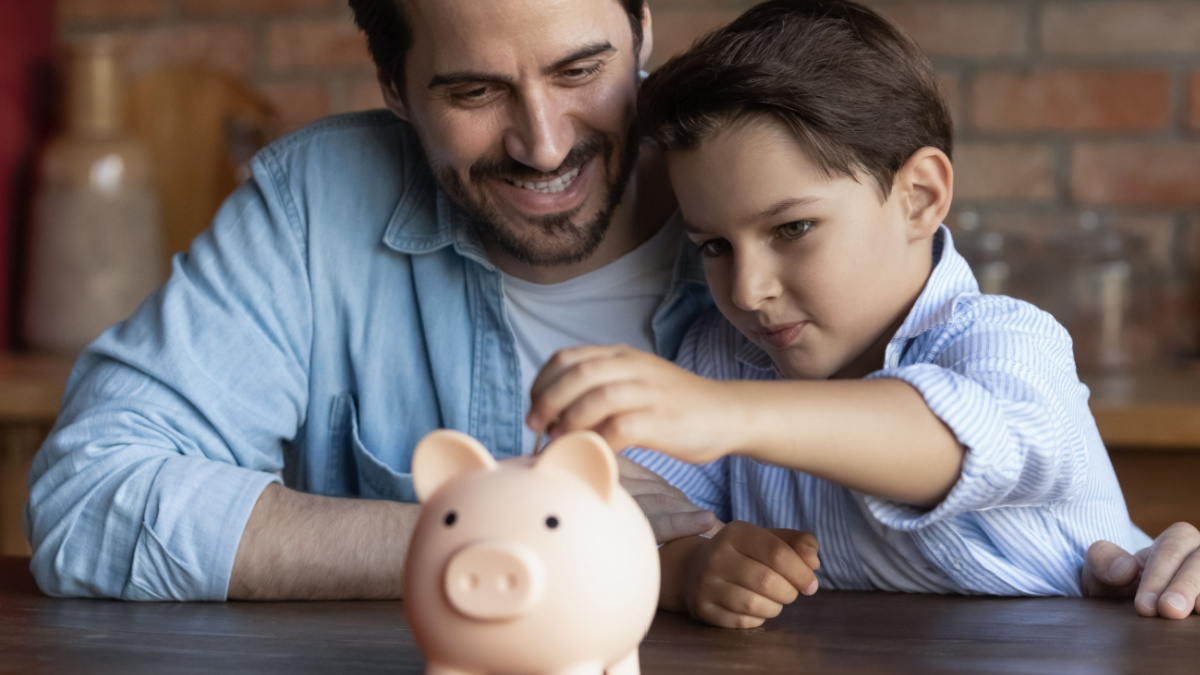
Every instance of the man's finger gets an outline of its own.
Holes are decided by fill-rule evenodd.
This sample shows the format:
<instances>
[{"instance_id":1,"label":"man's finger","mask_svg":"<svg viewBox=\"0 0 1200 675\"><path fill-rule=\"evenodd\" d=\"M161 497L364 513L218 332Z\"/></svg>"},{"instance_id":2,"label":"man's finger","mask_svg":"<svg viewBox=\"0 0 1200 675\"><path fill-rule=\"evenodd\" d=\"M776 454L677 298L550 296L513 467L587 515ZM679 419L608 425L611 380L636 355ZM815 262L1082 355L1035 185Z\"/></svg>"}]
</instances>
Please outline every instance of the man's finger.
<instances>
[{"instance_id":1,"label":"man's finger","mask_svg":"<svg viewBox=\"0 0 1200 675\"><path fill-rule=\"evenodd\" d=\"M1141 573L1141 564L1136 558L1112 542L1100 540L1092 544L1088 551L1081 584L1084 595L1092 597L1130 597L1134 592Z\"/></svg>"},{"instance_id":2,"label":"man's finger","mask_svg":"<svg viewBox=\"0 0 1200 675\"><path fill-rule=\"evenodd\" d=\"M1185 563L1200 547L1200 531L1188 523L1176 523L1163 532L1155 541L1145 565L1135 600L1137 611L1144 616L1156 616L1159 612L1160 598L1182 569Z\"/></svg>"},{"instance_id":3,"label":"man's finger","mask_svg":"<svg viewBox=\"0 0 1200 675\"><path fill-rule=\"evenodd\" d=\"M646 514L651 526L658 544L662 544L685 537L703 534L715 527L719 522L711 511L703 510L665 513L654 515Z\"/></svg>"}]
</instances>

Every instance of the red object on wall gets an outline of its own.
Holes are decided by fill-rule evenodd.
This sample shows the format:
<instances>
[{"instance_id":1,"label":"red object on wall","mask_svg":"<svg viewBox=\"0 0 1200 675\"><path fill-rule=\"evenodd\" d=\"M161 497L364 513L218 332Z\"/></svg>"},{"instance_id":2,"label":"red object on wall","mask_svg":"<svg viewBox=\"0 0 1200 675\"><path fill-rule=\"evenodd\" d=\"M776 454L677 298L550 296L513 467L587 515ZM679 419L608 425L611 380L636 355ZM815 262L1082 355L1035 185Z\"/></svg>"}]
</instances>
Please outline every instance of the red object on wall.
<instances>
[{"instance_id":1,"label":"red object on wall","mask_svg":"<svg viewBox=\"0 0 1200 675\"><path fill-rule=\"evenodd\" d=\"M30 163L38 142L48 127L46 99L52 83L49 78L54 30L54 3L37 0L0 0L0 352L10 345L15 317L13 316L17 283L16 265L18 261L16 248L20 235L18 219L28 198Z\"/></svg>"}]
</instances>

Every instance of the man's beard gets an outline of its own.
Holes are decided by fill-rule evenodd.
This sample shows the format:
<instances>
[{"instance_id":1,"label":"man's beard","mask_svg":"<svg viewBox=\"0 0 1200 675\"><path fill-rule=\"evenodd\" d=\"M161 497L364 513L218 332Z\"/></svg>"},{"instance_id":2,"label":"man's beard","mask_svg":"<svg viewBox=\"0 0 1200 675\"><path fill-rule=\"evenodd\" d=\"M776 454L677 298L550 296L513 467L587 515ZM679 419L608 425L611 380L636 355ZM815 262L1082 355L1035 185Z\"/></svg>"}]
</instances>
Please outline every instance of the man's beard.
<instances>
[{"instance_id":1,"label":"man's beard","mask_svg":"<svg viewBox=\"0 0 1200 675\"><path fill-rule=\"evenodd\" d=\"M602 242L611 224L612 216L623 197L638 157L638 135L635 125L630 128L619 158L616 174L605 186L606 197L604 205L590 221L578 225L574 220L588 200L571 210L553 214L520 216L521 220L533 228L518 228L484 198L472 195L452 167L437 168L439 181L450 197L469 214L480 238L492 242L514 259L533 266L551 266L572 264L587 259ZM600 175L607 175L615 148L610 138L599 132L577 142L555 173L550 175L537 171L506 156L501 159L484 158L471 165L469 178L477 196L486 194L481 186L485 180L540 182L581 167L596 156L601 159Z\"/></svg>"}]
</instances>

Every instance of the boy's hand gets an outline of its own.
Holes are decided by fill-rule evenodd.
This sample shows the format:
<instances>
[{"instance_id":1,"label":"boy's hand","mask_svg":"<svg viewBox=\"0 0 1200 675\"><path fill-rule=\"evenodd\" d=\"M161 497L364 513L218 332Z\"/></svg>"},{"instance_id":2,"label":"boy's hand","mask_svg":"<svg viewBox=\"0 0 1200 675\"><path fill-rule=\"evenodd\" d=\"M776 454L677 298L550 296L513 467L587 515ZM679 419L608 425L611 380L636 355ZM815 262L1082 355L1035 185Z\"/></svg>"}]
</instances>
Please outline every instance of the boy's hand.
<instances>
[{"instance_id":1,"label":"boy's hand","mask_svg":"<svg viewBox=\"0 0 1200 675\"><path fill-rule=\"evenodd\" d=\"M818 583L813 571L819 567L817 540L809 533L785 529L766 529L741 521L734 521L725 526L711 539L694 549L688 561L684 593L687 609L694 618L717 626L731 628L753 628L778 615L784 606L796 600L799 594L811 595L817 591Z\"/></svg>"},{"instance_id":2,"label":"boy's hand","mask_svg":"<svg viewBox=\"0 0 1200 675\"><path fill-rule=\"evenodd\" d=\"M1131 555L1112 543L1098 540L1089 549L1083 573L1082 588L1085 596L1120 597L1135 597L1135 609L1143 616L1183 619L1200 610L1200 531L1191 524L1179 522L1164 530L1151 546Z\"/></svg>"},{"instance_id":3,"label":"boy's hand","mask_svg":"<svg viewBox=\"0 0 1200 675\"><path fill-rule=\"evenodd\" d=\"M541 370L532 387L530 412L526 421L530 429L539 430L548 427L552 437L578 430L592 430L602 435L615 451L634 446L651 448L692 463L710 462L733 450L733 439L741 425L737 416L737 401L726 395L724 384L694 375L657 356L625 346L590 346L559 351Z\"/></svg>"}]
</instances>

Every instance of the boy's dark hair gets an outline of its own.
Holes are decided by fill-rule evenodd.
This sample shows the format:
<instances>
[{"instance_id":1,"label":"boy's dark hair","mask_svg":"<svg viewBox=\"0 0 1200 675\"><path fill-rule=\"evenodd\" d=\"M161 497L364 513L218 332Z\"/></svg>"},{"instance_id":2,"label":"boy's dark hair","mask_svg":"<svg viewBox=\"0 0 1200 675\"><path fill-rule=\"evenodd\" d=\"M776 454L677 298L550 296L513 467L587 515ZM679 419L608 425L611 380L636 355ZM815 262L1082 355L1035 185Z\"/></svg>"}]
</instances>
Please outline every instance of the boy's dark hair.
<instances>
[{"instance_id":1,"label":"boy's dark hair","mask_svg":"<svg viewBox=\"0 0 1200 675\"><path fill-rule=\"evenodd\" d=\"M751 8L734 22L701 38L686 52L670 60L647 79L639 93L639 117L644 130L666 150L693 149L714 132L752 116L769 115L786 124L810 153L810 158L827 173L854 176L859 170L873 177L887 198L898 170L921 147L932 146L952 155L952 122L929 61L912 40L873 11L848 0L772 0Z\"/></svg>"},{"instance_id":2,"label":"boy's dark hair","mask_svg":"<svg viewBox=\"0 0 1200 675\"><path fill-rule=\"evenodd\" d=\"M411 25L405 15L403 4L404 0L349 0L356 24L367 35L368 49L377 67L392 79L400 95L404 97L406 59L414 38ZM643 39L641 22L646 0L616 0L623 6L629 16L633 37L635 55L640 49Z\"/></svg>"}]
</instances>

